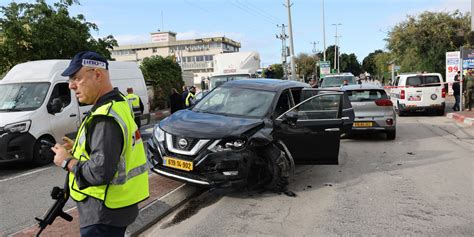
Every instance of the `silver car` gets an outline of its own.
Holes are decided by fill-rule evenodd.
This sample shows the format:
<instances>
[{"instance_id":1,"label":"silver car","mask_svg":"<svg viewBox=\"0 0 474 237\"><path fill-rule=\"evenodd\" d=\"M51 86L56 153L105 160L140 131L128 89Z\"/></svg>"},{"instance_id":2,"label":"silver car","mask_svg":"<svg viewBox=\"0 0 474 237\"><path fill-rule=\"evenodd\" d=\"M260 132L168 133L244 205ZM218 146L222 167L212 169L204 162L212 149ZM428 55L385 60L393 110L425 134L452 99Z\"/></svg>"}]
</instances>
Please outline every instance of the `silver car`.
<instances>
[{"instance_id":1,"label":"silver car","mask_svg":"<svg viewBox=\"0 0 474 237\"><path fill-rule=\"evenodd\" d=\"M396 138L396 114L390 99L383 88L378 85L362 84L360 85L350 85L341 87L341 90L346 92L354 110L355 117L352 129L352 133L360 133L379 132L386 133L387 140L392 140Z\"/></svg>"}]
</instances>

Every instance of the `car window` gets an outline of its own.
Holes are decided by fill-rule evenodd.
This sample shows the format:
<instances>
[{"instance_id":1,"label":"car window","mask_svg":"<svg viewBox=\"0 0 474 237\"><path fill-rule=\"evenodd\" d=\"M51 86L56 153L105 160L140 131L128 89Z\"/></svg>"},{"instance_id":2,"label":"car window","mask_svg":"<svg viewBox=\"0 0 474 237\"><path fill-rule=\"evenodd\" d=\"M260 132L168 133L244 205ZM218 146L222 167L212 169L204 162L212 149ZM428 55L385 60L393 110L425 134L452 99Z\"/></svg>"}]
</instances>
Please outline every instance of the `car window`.
<instances>
[{"instance_id":1,"label":"car window","mask_svg":"<svg viewBox=\"0 0 474 237\"><path fill-rule=\"evenodd\" d=\"M291 104L290 99L289 90L284 90L286 91L283 91L278 100L273 114L275 118L287 111L291 108Z\"/></svg>"},{"instance_id":2,"label":"car window","mask_svg":"<svg viewBox=\"0 0 474 237\"><path fill-rule=\"evenodd\" d=\"M438 76L434 75L431 75L427 76L412 76L407 78L406 86L426 87L433 86L440 86L440 79Z\"/></svg>"},{"instance_id":3,"label":"car window","mask_svg":"<svg viewBox=\"0 0 474 237\"><path fill-rule=\"evenodd\" d=\"M343 85L344 81L347 80L349 85L357 84L354 76L332 76L330 77L326 77L321 84L321 87L337 87Z\"/></svg>"},{"instance_id":4,"label":"car window","mask_svg":"<svg viewBox=\"0 0 474 237\"><path fill-rule=\"evenodd\" d=\"M342 95L338 94L325 94L316 96L304 102L291 110L298 113L298 120L303 120L326 119L334 119L338 118L340 100Z\"/></svg>"},{"instance_id":5,"label":"car window","mask_svg":"<svg viewBox=\"0 0 474 237\"><path fill-rule=\"evenodd\" d=\"M388 98L384 90L348 90L347 93L348 96L350 101L353 102L373 101L377 100L378 99L386 99Z\"/></svg>"},{"instance_id":6,"label":"car window","mask_svg":"<svg viewBox=\"0 0 474 237\"><path fill-rule=\"evenodd\" d=\"M51 105L54 99L60 99L62 106L62 108L64 108L68 106L70 104L71 100L71 93L69 88L68 83L59 83L54 86L49 102Z\"/></svg>"}]
</instances>

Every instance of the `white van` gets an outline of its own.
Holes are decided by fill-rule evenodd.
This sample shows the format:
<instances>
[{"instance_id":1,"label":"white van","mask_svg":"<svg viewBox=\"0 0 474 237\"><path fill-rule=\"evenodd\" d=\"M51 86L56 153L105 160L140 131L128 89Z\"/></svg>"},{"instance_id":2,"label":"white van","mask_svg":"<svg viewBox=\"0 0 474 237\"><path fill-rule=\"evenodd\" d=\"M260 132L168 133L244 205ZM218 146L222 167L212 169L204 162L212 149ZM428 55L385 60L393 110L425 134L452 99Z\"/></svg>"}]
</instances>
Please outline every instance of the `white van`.
<instances>
[{"instance_id":1,"label":"white van","mask_svg":"<svg viewBox=\"0 0 474 237\"><path fill-rule=\"evenodd\" d=\"M406 74L402 74L396 77L391 89L390 90L390 97L395 109L400 117L410 112L429 111L434 111L439 115L443 115L445 111L445 105L446 89L444 85L442 75L438 73L410 73Z\"/></svg>"},{"instance_id":2,"label":"white van","mask_svg":"<svg viewBox=\"0 0 474 237\"><path fill-rule=\"evenodd\" d=\"M72 134L76 132L83 118L92 106L80 106L73 92L68 87L68 78L60 75L69 64L70 60L41 60L19 64L12 68L0 82L0 164L5 163L23 161L30 161L39 165L52 162L53 154L48 147L41 145L41 141L45 140L53 143L62 142L61 138L67 134ZM144 103L144 112L142 118L142 124L147 124L150 118L147 91L143 75L135 62L120 62L110 61L109 70L113 85L126 95L126 89L131 86Z\"/></svg>"}]
</instances>

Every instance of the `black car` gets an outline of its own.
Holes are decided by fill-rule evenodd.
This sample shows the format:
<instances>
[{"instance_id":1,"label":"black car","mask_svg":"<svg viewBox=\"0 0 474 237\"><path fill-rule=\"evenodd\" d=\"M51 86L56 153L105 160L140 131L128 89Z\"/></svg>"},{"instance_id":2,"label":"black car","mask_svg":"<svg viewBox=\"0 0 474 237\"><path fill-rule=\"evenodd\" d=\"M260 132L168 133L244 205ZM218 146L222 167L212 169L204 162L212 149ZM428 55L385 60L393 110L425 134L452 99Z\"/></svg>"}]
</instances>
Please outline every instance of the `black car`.
<instances>
[{"instance_id":1,"label":"black car","mask_svg":"<svg viewBox=\"0 0 474 237\"><path fill-rule=\"evenodd\" d=\"M281 190L285 188L290 175L294 170L295 164L338 164L340 137L344 122L343 117L343 109L344 93L339 91L326 91L322 93L314 93L318 90L310 88L308 84L293 81L268 79L235 80L224 84L212 91L190 109L179 111L168 117L155 126L153 136L147 143L149 158L154 167L153 171L164 176L198 185L224 187L246 185L263 185L274 190Z\"/></svg>"}]
</instances>

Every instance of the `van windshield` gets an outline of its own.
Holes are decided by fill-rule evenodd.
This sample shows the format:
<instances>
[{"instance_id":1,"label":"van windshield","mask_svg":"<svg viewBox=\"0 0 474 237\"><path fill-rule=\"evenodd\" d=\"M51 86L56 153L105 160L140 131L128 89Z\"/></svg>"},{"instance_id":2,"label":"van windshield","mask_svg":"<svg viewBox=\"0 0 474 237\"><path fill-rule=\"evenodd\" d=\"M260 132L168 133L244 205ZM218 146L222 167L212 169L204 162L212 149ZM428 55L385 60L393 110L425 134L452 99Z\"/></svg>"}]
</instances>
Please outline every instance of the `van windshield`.
<instances>
[{"instance_id":1,"label":"van windshield","mask_svg":"<svg viewBox=\"0 0 474 237\"><path fill-rule=\"evenodd\" d=\"M45 98L51 83L45 82L41 83L27 83L5 84L0 85L0 91L3 93L0 93L0 112L23 111L30 111L35 110L41 106Z\"/></svg>"}]
</instances>

